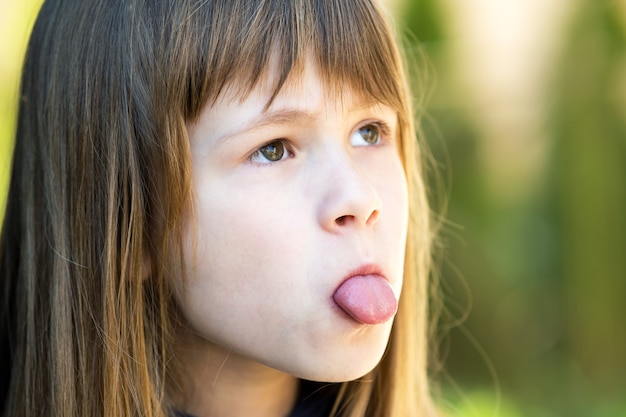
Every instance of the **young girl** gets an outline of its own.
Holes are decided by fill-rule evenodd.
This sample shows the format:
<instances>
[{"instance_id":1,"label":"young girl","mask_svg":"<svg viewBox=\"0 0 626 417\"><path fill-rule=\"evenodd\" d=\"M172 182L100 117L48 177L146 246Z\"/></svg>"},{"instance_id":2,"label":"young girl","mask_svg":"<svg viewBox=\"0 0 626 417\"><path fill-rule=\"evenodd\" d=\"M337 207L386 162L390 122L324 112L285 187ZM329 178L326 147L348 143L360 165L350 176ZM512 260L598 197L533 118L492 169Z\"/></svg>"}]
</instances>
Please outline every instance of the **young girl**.
<instances>
[{"instance_id":1,"label":"young girl","mask_svg":"<svg viewBox=\"0 0 626 417\"><path fill-rule=\"evenodd\" d=\"M426 300L431 230L412 118L411 102L399 54L381 9L369 0L128 0L120 2L49 0L44 3L30 41L24 69L12 175L0 249L1 303L0 339L1 355L0 400L4 416L339 416L398 417L434 415L427 382Z\"/></svg>"}]
</instances>

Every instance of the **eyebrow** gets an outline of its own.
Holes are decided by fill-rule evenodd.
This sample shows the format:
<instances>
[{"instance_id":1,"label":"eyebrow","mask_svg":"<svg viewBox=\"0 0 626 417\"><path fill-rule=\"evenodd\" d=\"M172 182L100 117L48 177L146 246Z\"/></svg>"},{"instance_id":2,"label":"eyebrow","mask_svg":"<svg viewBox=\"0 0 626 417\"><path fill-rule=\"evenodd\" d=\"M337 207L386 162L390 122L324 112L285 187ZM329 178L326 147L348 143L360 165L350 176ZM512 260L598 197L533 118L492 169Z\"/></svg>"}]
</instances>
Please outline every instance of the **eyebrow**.
<instances>
[{"instance_id":1,"label":"eyebrow","mask_svg":"<svg viewBox=\"0 0 626 417\"><path fill-rule=\"evenodd\" d=\"M319 114L309 112L291 109L279 109L270 112L262 113L244 123L243 125L228 131L217 138L215 143L223 143L243 133L256 129L268 126L286 124L314 120Z\"/></svg>"},{"instance_id":2,"label":"eyebrow","mask_svg":"<svg viewBox=\"0 0 626 417\"><path fill-rule=\"evenodd\" d=\"M246 132L264 127L301 122L309 122L320 116L318 112L313 112L305 111L289 108L282 109L278 109L261 113L247 121L242 126L236 127L220 135L214 143L221 144L228 141L233 138ZM350 113L357 112L369 109L374 109L380 105L385 105L381 103L360 102L359 104L353 106L347 110Z\"/></svg>"}]
</instances>

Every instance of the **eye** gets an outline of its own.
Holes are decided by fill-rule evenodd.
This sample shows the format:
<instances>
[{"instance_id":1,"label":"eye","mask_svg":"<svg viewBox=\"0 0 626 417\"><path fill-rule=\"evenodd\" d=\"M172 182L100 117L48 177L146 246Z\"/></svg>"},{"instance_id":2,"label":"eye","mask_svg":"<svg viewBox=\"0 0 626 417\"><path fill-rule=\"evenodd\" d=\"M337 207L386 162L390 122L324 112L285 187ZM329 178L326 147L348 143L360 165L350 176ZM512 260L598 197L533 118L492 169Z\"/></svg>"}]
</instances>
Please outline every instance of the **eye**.
<instances>
[{"instance_id":1,"label":"eye","mask_svg":"<svg viewBox=\"0 0 626 417\"><path fill-rule=\"evenodd\" d=\"M279 161L289 156L289 153L283 140L276 140L261 147L252 154L249 158L251 162L267 164Z\"/></svg>"},{"instance_id":2,"label":"eye","mask_svg":"<svg viewBox=\"0 0 626 417\"><path fill-rule=\"evenodd\" d=\"M364 146L375 145L379 144L382 139L381 130L382 129L380 123L369 123L361 127L351 135L351 144L354 146Z\"/></svg>"}]
</instances>

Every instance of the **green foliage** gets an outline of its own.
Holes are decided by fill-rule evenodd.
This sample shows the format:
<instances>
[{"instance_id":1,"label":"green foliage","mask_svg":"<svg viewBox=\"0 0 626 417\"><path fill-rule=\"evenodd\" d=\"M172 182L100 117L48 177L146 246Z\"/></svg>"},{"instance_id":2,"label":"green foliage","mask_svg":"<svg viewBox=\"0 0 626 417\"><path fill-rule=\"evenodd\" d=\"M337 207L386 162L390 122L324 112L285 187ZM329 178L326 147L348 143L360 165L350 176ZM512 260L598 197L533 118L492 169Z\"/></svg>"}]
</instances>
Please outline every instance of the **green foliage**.
<instances>
[{"instance_id":1,"label":"green foliage","mask_svg":"<svg viewBox=\"0 0 626 417\"><path fill-rule=\"evenodd\" d=\"M412 32L421 43L428 44L439 43L444 35L444 31L443 27L444 21L438 7L438 2L433 0L415 0L407 2L402 14L402 18L405 24L410 25Z\"/></svg>"}]
</instances>

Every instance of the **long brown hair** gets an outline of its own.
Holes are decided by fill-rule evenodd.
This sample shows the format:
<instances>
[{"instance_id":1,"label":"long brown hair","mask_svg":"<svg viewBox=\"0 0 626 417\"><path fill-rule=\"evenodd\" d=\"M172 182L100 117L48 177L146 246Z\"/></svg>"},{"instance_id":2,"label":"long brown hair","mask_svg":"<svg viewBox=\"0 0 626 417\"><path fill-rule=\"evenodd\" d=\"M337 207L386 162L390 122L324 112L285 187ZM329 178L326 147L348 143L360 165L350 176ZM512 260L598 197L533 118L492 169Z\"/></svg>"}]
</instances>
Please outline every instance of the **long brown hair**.
<instances>
[{"instance_id":1,"label":"long brown hair","mask_svg":"<svg viewBox=\"0 0 626 417\"><path fill-rule=\"evenodd\" d=\"M268 68L271 55L279 58L278 93L288 75L301 69L307 59L314 59L330 89L352 88L398 110L401 152L411 187L411 217L403 293L388 349L381 363L367 376L342 385L335 412L345 416L399 417L429 415L432 411L426 374L427 287L432 234L413 119L411 100L400 56L390 28L380 9L368 0L208 0L148 1L46 0L41 10L30 40L23 73L18 124L9 195L0 244L0 398L4 416L162 416L171 414L167 385L176 383L176 362L173 358L173 304L168 279L170 254L181 254L181 223L191 198L190 159L186 123L195 119L205 105L210 105L227 89L237 86L242 97L252 90Z\"/></svg>"}]
</instances>

